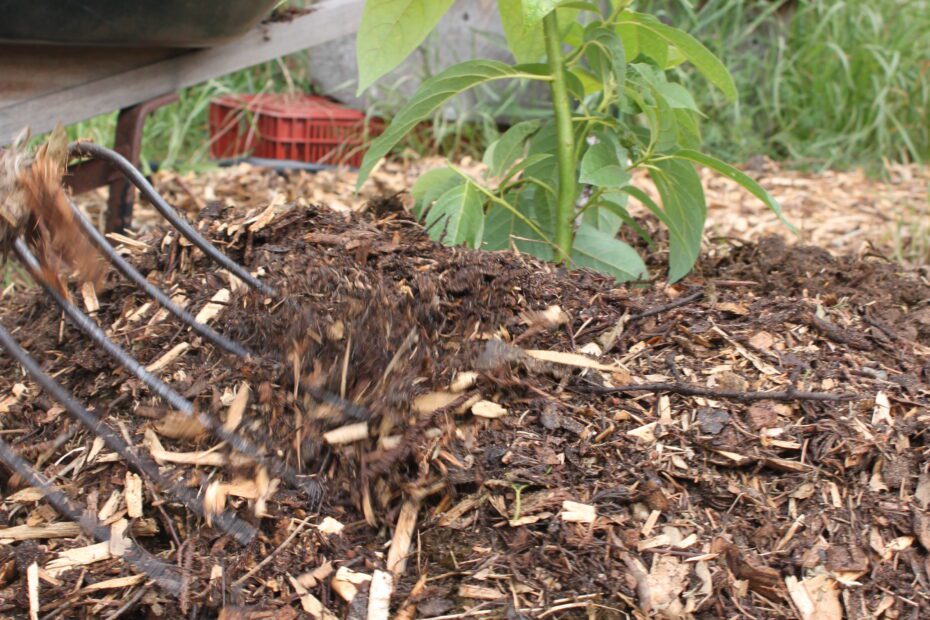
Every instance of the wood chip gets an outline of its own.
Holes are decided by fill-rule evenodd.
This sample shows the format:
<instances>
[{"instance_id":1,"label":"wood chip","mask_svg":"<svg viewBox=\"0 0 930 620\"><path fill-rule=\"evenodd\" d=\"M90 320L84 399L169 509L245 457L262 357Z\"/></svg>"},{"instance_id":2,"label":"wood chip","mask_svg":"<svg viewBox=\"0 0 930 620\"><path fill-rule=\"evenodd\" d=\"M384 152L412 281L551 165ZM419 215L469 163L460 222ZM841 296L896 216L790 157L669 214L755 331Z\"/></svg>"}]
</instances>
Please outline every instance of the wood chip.
<instances>
[{"instance_id":1,"label":"wood chip","mask_svg":"<svg viewBox=\"0 0 930 620\"><path fill-rule=\"evenodd\" d=\"M361 422L340 427L324 433L323 437L326 442L331 445L342 445L364 440L368 438L369 434L369 430L367 422Z\"/></svg>"},{"instance_id":2,"label":"wood chip","mask_svg":"<svg viewBox=\"0 0 930 620\"><path fill-rule=\"evenodd\" d=\"M236 430L241 423L243 417L248 404L251 391L249 384L243 381L236 393L235 397L229 407L226 418L223 424L224 430L231 432Z\"/></svg>"},{"instance_id":3,"label":"wood chip","mask_svg":"<svg viewBox=\"0 0 930 620\"><path fill-rule=\"evenodd\" d=\"M156 373L164 369L174 361L180 357L191 347L190 343L183 342L176 345L170 350L154 362L146 367L146 370L152 373Z\"/></svg>"},{"instance_id":4,"label":"wood chip","mask_svg":"<svg viewBox=\"0 0 930 620\"><path fill-rule=\"evenodd\" d=\"M145 433L144 445L148 448L153 459L160 464L171 463L215 467L224 466L227 462L227 457L222 453L213 450L201 452L172 452L165 450L152 429L147 429Z\"/></svg>"},{"instance_id":5,"label":"wood chip","mask_svg":"<svg viewBox=\"0 0 930 620\"><path fill-rule=\"evenodd\" d=\"M231 297L231 293L229 289L223 288L213 295L210 302L205 305L195 317L195 320L200 323L208 324L219 315L228 303Z\"/></svg>"},{"instance_id":6,"label":"wood chip","mask_svg":"<svg viewBox=\"0 0 930 620\"><path fill-rule=\"evenodd\" d=\"M345 527L345 525L332 517L326 516L317 527L321 533L329 535L338 535L342 533Z\"/></svg>"},{"instance_id":7,"label":"wood chip","mask_svg":"<svg viewBox=\"0 0 930 620\"><path fill-rule=\"evenodd\" d=\"M603 371L607 372L628 371L622 364L604 364L580 354L541 350L526 350L525 353L531 357L538 360L557 364Z\"/></svg>"},{"instance_id":8,"label":"wood chip","mask_svg":"<svg viewBox=\"0 0 930 620\"><path fill-rule=\"evenodd\" d=\"M454 394L459 394L473 387L477 382L479 376L477 372L471 371L457 373L450 385L450 391ZM452 402L451 400L447 402Z\"/></svg>"},{"instance_id":9,"label":"wood chip","mask_svg":"<svg viewBox=\"0 0 930 620\"><path fill-rule=\"evenodd\" d=\"M99 311L100 307L99 303L93 283L89 282L84 282L81 287L81 293L85 309L88 314L93 314Z\"/></svg>"},{"instance_id":10,"label":"wood chip","mask_svg":"<svg viewBox=\"0 0 930 620\"><path fill-rule=\"evenodd\" d=\"M150 247L149 245L143 242L115 232L106 233L106 237L111 240L130 249L136 253L143 253L149 251Z\"/></svg>"},{"instance_id":11,"label":"wood chip","mask_svg":"<svg viewBox=\"0 0 930 620\"><path fill-rule=\"evenodd\" d=\"M372 580L369 590L369 599L367 613L367 620L388 620L389 616L391 595L393 594L393 584L394 580L392 574L385 571L375 570L372 576Z\"/></svg>"},{"instance_id":12,"label":"wood chip","mask_svg":"<svg viewBox=\"0 0 930 620\"><path fill-rule=\"evenodd\" d=\"M491 401L482 400L472 405L471 412L476 416L489 419L494 419L506 416L509 413L507 409L498 404Z\"/></svg>"},{"instance_id":13,"label":"wood chip","mask_svg":"<svg viewBox=\"0 0 930 620\"><path fill-rule=\"evenodd\" d=\"M471 599L491 601L506 599L506 594L494 588L469 584L464 584L459 587L458 596L465 599Z\"/></svg>"},{"instance_id":14,"label":"wood chip","mask_svg":"<svg viewBox=\"0 0 930 620\"><path fill-rule=\"evenodd\" d=\"M580 503L567 500L562 503L561 517L563 521L581 523L593 523L596 518L596 509L594 505Z\"/></svg>"},{"instance_id":15,"label":"wood chip","mask_svg":"<svg viewBox=\"0 0 930 620\"><path fill-rule=\"evenodd\" d=\"M418 501L407 499L401 506L386 563L388 570L395 576L403 574L406 569L406 563L416 525L420 505Z\"/></svg>"},{"instance_id":16,"label":"wood chip","mask_svg":"<svg viewBox=\"0 0 930 620\"><path fill-rule=\"evenodd\" d=\"M34 560L27 568L27 583L29 607L29 614L30 620L38 620L38 615L40 607L39 590L39 569L37 564Z\"/></svg>"},{"instance_id":17,"label":"wood chip","mask_svg":"<svg viewBox=\"0 0 930 620\"><path fill-rule=\"evenodd\" d=\"M842 608L839 598L840 594L835 580L821 574L802 581L793 576L786 577L785 582L789 595L797 608L803 620L842 620L843 616Z\"/></svg>"},{"instance_id":18,"label":"wood chip","mask_svg":"<svg viewBox=\"0 0 930 620\"><path fill-rule=\"evenodd\" d=\"M44 568L52 575L56 577L73 568L87 565L106 560L112 558L109 543L103 542L67 550L60 552L57 557L49 561Z\"/></svg>"},{"instance_id":19,"label":"wood chip","mask_svg":"<svg viewBox=\"0 0 930 620\"><path fill-rule=\"evenodd\" d=\"M58 539L65 538L74 538L80 536L82 532L78 524L70 522L61 522L35 526L20 525L7 528L0 528L0 544L7 544L14 541ZM152 519L140 519L133 522L132 529L133 536L142 537L154 536L159 531L156 522Z\"/></svg>"},{"instance_id":20,"label":"wood chip","mask_svg":"<svg viewBox=\"0 0 930 620\"><path fill-rule=\"evenodd\" d=\"M142 481L140 476L132 472L127 471L125 481L125 497L128 516L133 519L143 517L143 504Z\"/></svg>"},{"instance_id":21,"label":"wood chip","mask_svg":"<svg viewBox=\"0 0 930 620\"><path fill-rule=\"evenodd\" d=\"M330 584L333 590L341 598L348 603L352 602L357 594L359 585L371 580L371 576L366 574L357 572L345 567L340 567L337 571Z\"/></svg>"}]
</instances>

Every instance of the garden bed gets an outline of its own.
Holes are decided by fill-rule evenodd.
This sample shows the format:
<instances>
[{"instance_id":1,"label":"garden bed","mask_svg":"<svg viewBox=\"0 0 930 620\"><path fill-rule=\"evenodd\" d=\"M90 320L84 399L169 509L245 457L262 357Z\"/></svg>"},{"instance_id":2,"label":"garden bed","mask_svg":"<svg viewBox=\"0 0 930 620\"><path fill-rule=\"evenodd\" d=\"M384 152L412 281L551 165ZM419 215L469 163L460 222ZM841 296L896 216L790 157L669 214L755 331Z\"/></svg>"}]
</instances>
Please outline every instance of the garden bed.
<instances>
[{"instance_id":1,"label":"garden bed","mask_svg":"<svg viewBox=\"0 0 930 620\"><path fill-rule=\"evenodd\" d=\"M285 618L305 615L367 618L370 581L394 572L390 609L401 618L611 618L632 615L673 618L816 618L923 617L930 614L930 480L925 463L930 343L930 289L923 279L880 257L835 257L816 247L790 247L777 237L714 246L701 259L696 274L677 285L617 286L601 275L566 270L509 253L483 253L435 245L390 196L351 213L279 200L270 207L204 205L199 224L219 245L285 294L278 300L245 290L172 235L154 228L127 248L133 262L198 313L214 299L213 326L260 353L247 361L223 355L170 319L114 274L101 292L97 321L146 365L162 362L159 373L201 408L225 420L247 389L250 395L239 429L298 470L316 476L326 490L319 504L227 455L227 448L180 419L75 330L33 289L6 296L2 321L57 379L192 488L228 491L228 505L262 529L257 541L244 548L146 485L141 516L131 524L137 543L184 571L184 592L176 599L134 574L120 558L63 553L94 542L79 536L52 537L56 514L8 478L0 518L1 531L0 614L26 617L28 565L39 565L41 613L49 617L164 617ZM4 437L86 507L114 521L126 515L126 470L2 355L0 371ZM213 450L228 463L215 467L170 464L171 453ZM351 410L309 399L301 385L327 388L365 409ZM653 274L662 274L661 254L649 258ZM345 444L335 431L356 432L366 430Z\"/></svg>"}]
</instances>

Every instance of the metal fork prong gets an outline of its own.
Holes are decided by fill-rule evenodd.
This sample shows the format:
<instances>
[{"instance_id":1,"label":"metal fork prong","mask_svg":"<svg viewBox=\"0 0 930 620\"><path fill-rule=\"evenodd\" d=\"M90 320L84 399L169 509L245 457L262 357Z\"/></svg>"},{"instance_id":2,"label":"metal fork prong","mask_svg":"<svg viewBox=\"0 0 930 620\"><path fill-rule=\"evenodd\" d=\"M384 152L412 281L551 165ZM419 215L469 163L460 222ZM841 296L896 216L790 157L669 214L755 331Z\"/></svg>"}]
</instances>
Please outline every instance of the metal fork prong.
<instances>
[{"instance_id":1,"label":"metal fork prong","mask_svg":"<svg viewBox=\"0 0 930 620\"><path fill-rule=\"evenodd\" d=\"M22 238L17 238L13 245L14 252L33 277L53 299L69 318L74 323L119 363L142 381L156 394L175 408L191 415L194 411L193 405L177 392L143 367L138 361L118 345L112 342L97 324L68 300L53 286L41 277L41 268L38 261L31 252Z\"/></svg>"},{"instance_id":2,"label":"metal fork prong","mask_svg":"<svg viewBox=\"0 0 930 620\"><path fill-rule=\"evenodd\" d=\"M29 485L38 489L53 508L65 518L78 524L85 534L102 543L109 543L111 538L109 529L101 524L93 513L80 511L63 492L52 485L10 447L8 443L0 438L0 461L20 476ZM180 595L182 587L182 580L178 570L155 557L137 544L131 544L123 556L128 563L163 588L174 595Z\"/></svg>"},{"instance_id":3,"label":"metal fork prong","mask_svg":"<svg viewBox=\"0 0 930 620\"><path fill-rule=\"evenodd\" d=\"M15 254L36 280L64 312L67 317L119 363L147 385L153 392L183 414L194 417L202 426L242 454L268 467L274 475L279 475L289 484L304 491L314 502L319 500L321 493L320 483L310 480L302 480L291 468L262 452L257 445L219 424L207 414L196 411L193 404L164 382L146 369L120 346L110 340L98 325L40 276L40 264L20 237L12 244Z\"/></svg>"},{"instance_id":4,"label":"metal fork prong","mask_svg":"<svg viewBox=\"0 0 930 620\"><path fill-rule=\"evenodd\" d=\"M193 331L218 346L231 353L244 357L250 355L249 351L239 344L218 333L206 324L198 322L191 314L173 302L161 289L149 282L146 278L118 253L112 247L107 240L73 203L69 203L73 214L80 228L116 269L184 323L191 327Z\"/></svg>"},{"instance_id":5,"label":"metal fork prong","mask_svg":"<svg viewBox=\"0 0 930 620\"><path fill-rule=\"evenodd\" d=\"M36 361L19 344L6 328L0 323L0 344L19 364L23 366L31 377L58 402L63 406L70 416L103 440L105 445L117 454L134 469L147 477L166 492L177 498L198 516L205 517L203 504L194 492L187 488L176 484L163 475L155 463L134 450L105 423L75 400L57 381L44 372ZM242 545L246 545L254 539L256 532L255 528L228 511L224 511L211 517L213 521L221 530L230 534Z\"/></svg>"},{"instance_id":6,"label":"metal fork prong","mask_svg":"<svg viewBox=\"0 0 930 620\"><path fill-rule=\"evenodd\" d=\"M255 278L243 267L222 253L196 230L166 202L142 174L127 159L117 152L97 144L77 141L69 145L70 155L91 157L107 161L119 169L153 206L185 237L219 265L231 272L252 287L266 294L274 296L276 292L271 286Z\"/></svg>"}]
</instances>

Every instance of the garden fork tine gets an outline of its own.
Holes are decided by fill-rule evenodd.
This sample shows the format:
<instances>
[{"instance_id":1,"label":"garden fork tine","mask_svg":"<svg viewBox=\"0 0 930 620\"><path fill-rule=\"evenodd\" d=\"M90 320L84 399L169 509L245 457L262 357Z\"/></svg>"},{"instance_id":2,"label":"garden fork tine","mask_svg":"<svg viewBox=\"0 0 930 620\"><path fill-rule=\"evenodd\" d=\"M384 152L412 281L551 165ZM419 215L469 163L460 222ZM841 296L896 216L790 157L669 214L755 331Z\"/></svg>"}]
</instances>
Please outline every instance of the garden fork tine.
<instances>
[{"instance_id":1,"label":"garden fork tine","mask_svg":"<svg viewBox=\"0 0 930 620\"><path fill-rule=\"evenodd\" d=\"M99 326L42 277L40 265L23 240L19 237L13 244L14 252L33 277L64 312L67 317L120 364L142 381L157 395L183 414L196 420L206 429L240 453L267 467L275 475L281 476L288 484L300 489L316 503L322 495L320 484L312 479L301 479L294 470L278 460L263 453L257 445L234 432L226 429L205 413L197 411L192 403L144 367L120 346L110 340Z\"/></svg>"},{"instance_id":2,"label":"garden fork tine","mask_svg":"<svg viewBox=\"0 0 930 620\"><path fill-rule=\"evenodd\" d=\"M73 203L68 203L76 221L84 233L118 271L161 304L166 309L191 328L195 332L226 351L242 357L247 357L250 353L246 348L218 333L206 324L198 322L191 314L176 304L160 289L147 280L143 275L113 249L107 240Z\"/></svg>"},{"instance_id":3,"label":"garden fork tine","mask_svg":"<svg viewBox=\"0 0 930 620\"><path fill-rule=\"evenodd\" d=\"M92 513L79 510L64 493L52 485L13 450L6 441L0 438L0 460L12 470L21 476L25 482L38 489L57 512L67 519L77 523L86 534L99 542L109 543L111 539L110 530L101 524ZM180 595L182 588L182 580L178 570L153 556L137 544L132 544L124 553L123 557L129 564L175 596Z\"/></svg>"},{"instance_id":4,"label":"garden fork tine","mask_svg":"<svg viewBox=\"0 0 930 620\"><path fill-rule=\"evenodd\" d=\"M236 275L251 287L276 297L278 293L269 285L255 278L242 267L220 252L173 209L138 170L127 159L117 152L94 143L78 141L68 145L71 156L94 157L111 163L125 175L170 223L174 226L190 241L216 262ZM244 348L220 335L207 326L199 323L185 311L174 304L161 290L154 286L127 262L115 252L105 238L72 203L71 208L81 228L121 273L139 286L170 311L200 334L226 350L241 355L247 352ZM358 419L370 419L371 413L366 409L336 395L306 384L302 386L315 399L341 408L348 416Z\"/></svg>"},{"instance_id":5,"label":"garden fork tine","mask_svg":"<svg viewBox=\"0 0 930 620\"><path fill-rule=\"evenodd\" d=\"M185 237L215 262L232 273L251 287L269 295L276 296L276 291L269 285L252 276L245 268L229 258L202 236L160 196L144 176L127 159L117 152L93 143L77 141L69 145L69 151L72 156L92 157L106 161L118 168L140 191L145 198Z\"/></svg>"},{"instance_id":6,"label":"garden fork tine","mask_svg":"<svg viewBox=\"0 0 930 620\"><path fill-rule=\"evenodd\" d=\"M174 483L161 473L157 465L150 460L138 454L117 434L101 420L82 406L58 383L41 369L39 365L18 343L6 328L0 323L0 345L18 362L23 366L31 377L58 402L63 406L70 416L103 440L105 445L115 452L137 471L145 475L164 490L178 498L198 516L204 517L203 504L191 490ZM226 510L219 514L211 517L220 529L232 535L240 544L245 545L254 540L255 528Z\"/></svg>"}]
</instances>

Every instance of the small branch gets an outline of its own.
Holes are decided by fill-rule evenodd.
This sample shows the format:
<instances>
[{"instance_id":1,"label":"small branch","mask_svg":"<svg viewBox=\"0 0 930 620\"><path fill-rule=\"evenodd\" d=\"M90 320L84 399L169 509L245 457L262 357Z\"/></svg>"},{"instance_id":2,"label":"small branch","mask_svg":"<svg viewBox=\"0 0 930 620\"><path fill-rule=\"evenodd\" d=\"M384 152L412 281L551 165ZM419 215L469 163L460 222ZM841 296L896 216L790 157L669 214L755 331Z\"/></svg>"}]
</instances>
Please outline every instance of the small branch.
<instances>
[{"instance_id":1,"label":"small branch","mask_svg":"<svg viewBox=\"0 0 930 620\"><path fill-rule=\"evenodd\" d=\"M665 392L688 396L698 396L722 400L733 400L741 402L749 402L765 400L782 401L810 401L843 402L858 400L866 398L857 394L836 394L830 393L797 391L791 388L781 392L772 392L752 391L748 392L725 390L720 390L682 383L646 383L637 385L627 385L609 388L591 385L588 391L600 394L610 394L626 392L646 392L661 393Z\"/></svg>"},{"instance_id":2,"label":"small branch","mask_svg":"<svg viewBox=\"0 0 930 620\"><path fill-rule=\"evenodd\" d=\"M653 308L631 316L629 321L638 320L666 312L686 305L703 297L704 291L700 290L692 294L664 305Z\"/></svg>"}]
</instances>

